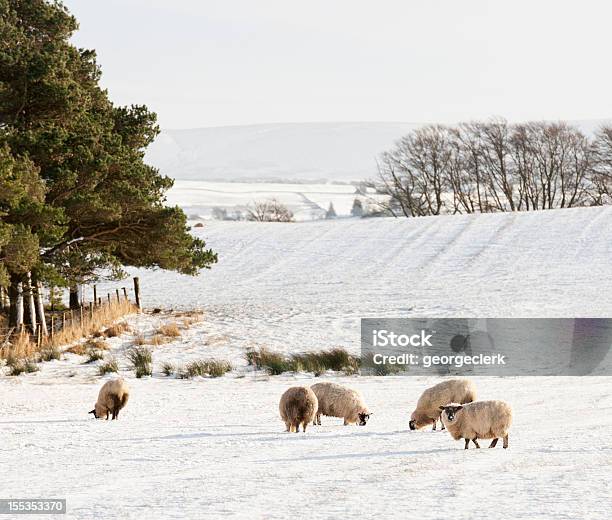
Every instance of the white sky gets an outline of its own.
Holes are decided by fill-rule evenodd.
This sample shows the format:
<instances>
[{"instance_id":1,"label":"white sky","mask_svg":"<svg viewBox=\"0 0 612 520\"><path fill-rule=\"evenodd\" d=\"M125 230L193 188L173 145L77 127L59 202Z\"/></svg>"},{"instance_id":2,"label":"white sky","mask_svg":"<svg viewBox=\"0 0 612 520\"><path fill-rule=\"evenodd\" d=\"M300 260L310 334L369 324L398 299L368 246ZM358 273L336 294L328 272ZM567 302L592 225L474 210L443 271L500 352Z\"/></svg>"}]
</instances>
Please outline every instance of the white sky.
<instances>
[{"instance_id":1,"label":"white sky","mask_svg":"<svg viewBox=\"0 0 612 520\"><path fill-rule=\"evenodd\" d=\"M182 128L276 122L329 121L374 121L449 122L500 115L512 120L537 119L596 119L612 117L612 31L612 3L601 0L307 0L65 0L66 4L82 25L74 40L77 45L96 49L103 72L103 83L118 104L143 103L158 113L162 128Z\"/></svg>"}]
</instances>

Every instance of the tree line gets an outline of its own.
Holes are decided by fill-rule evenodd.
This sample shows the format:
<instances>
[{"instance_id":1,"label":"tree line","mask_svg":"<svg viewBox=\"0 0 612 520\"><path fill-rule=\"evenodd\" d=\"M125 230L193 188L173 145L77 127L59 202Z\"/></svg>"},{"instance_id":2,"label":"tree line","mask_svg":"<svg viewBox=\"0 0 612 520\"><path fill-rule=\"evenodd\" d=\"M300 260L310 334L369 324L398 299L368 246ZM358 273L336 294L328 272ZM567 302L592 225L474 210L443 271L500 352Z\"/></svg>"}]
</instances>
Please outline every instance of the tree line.
<instances>
[{"instance_id":1,"label":"tree line","mask_svg":"<svg viewBox=\"0 0 612 520\"><path fill-rule=\"evenodd\" d=\"M374 184L380 194L387 195L386 201L378 203L387 214L410 217L461 213L523 211L603 205L612 203L612 126L603 126L592 136L588 137L575 127L563 122L533 122L513 125L500 118L484 122L462 123L456 126L430 125L415 130L398 141L392 149L382 154L378 163L379 175Z\"/></svg>"},{"instance_id":2,"label":"tree line","mask_svg":"<svg viewBox=\"0 0 612 520\"><path fill-rule=\"evenodd\" d=\"M0 0L0 242L0 286L7 288L10 299L10 323L15 325L18 314L18 304L25 290L41 285L70 287L73 303L78 285L96 280L103 274L108 277L121 277L124 266L170 269L192 275L216 262L216 254L189 233L186 216L181 209L165 205L165 194L173 182L144 162L144 151L159 132L155 115L144 105L116 106L99 83L101 74L94 50L75 48L69 40L78 27L77 21L60 2L41 0Z\"/></svg>"}]
</instances>

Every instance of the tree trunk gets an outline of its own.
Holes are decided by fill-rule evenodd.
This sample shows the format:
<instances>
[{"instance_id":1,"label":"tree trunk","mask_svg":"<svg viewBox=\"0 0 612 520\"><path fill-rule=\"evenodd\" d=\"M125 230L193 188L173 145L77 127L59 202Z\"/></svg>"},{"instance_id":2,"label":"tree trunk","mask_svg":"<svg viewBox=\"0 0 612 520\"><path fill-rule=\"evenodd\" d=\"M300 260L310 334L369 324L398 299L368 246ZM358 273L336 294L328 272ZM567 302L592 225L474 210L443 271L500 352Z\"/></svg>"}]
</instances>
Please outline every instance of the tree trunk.
<instances>
[{"instance_id":1,"label":"tree trunk","mask_svg":"<svg viewBox=\"0 0 612 520\"><path fill-rule=\"evenodd\" d=\"M9 327L14 327L18 329L22 326L24 313L23 304L23 300L22 285L19 277L15 276L11 276L11 282L8 289L9 301Z\"/></svg>"},{"instance_id":2,"label":"tree trunk","mask_svg":"<svg viewBox=\"0 0 612 520\"><path fill-rule=\"evenodd\" d=\"M42 283L38 282L36 284L36 304L38 319L41 326L43 336L48 336L48 329L47 331L45 312L43 298L43 292Z\"/></svg>"},{"instance_id":3,"label":"tree trunk","mask_svg":"<svg viewBox=\"0 0 612 520\"><path fill-rule=\"evenodd\" d=\"M26 297L25 301L26 301L28 309L28 314L29 324L31 327L33 333L36 333L37 324L36 313L36 308L35 304L34 291L32 285L31 279L31 275L32 274L28 273L25 281Z\"/></svg>"},{"instance_id":4,"label":"tree trunk","mask_svg":"<svg viewBox=\"0 0 612 520\"><path fill-rule=\"evenodd\" d=\"M69 292L69 305L70 309L77 309L81 306L79 295L79 289L78 285L75 285L70 287Z\"/></svg>"}]
</instances>

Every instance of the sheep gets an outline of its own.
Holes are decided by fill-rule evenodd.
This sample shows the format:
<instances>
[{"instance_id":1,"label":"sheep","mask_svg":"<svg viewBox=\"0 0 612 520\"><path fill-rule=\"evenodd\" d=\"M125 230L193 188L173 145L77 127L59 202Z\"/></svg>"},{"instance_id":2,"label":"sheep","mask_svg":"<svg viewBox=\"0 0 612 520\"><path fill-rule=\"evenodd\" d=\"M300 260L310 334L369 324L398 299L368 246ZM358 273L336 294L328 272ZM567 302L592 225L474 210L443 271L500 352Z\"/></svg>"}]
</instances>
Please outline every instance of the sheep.
<instances>
[{"instance_id":1,"label":"sheep","mask_svg":"<svg viewBox=\"0 0 612 520\"><path fill-rule=\"evenodd\" d=\"M119 411L127 404L129 397L129 389L124 379L118 378L106 382L100 390L97 401L93 410L87 413L93 414L96 419L100 419L104 417L108 420L109 414L112 414L112 420L118 419Z\"/></svg>"},{"instance_id":2,"label":"sheep","mask_svg":"<svg viewBox=\"0 0 612 520\"><path fill-rule=\"evenodd\" d=\"M432 430L436 430L436 423L441 414L439 407L452 402L456 402L462 404L468 403L476 400L476 390L474 385L471 381L464 379L451 379L435 385L425 390L417 402L416 408L413 412L409 424L411 430L421 429L430 424L434 424ZM442 430L445 426L442 422Z\"/></svg>"},{"instance_id":3,"label":"sheep","mask_svg":"<svg viewBox=\"0 0 612 520\"><path fill-rule=\"evenodd\" d=\"M317 397L319 405L313 424L321 425L321 415L336 417L342 417L344 420L344 425L357 424L361 426L365 426L371 415L367 407L364 403L361 394L355 390L330 382L316 383L311 388Z\"/></svg>"},{"instance_id":4,"label":"sheep","mask_svg":"<svg viewBox=\"0 0 612 520\"><path fill-rule=\"evenodd\" d=\"M299 427L301 423L304 433L309 422L313 420L318 408L318 401L316 395L310 388L300 386L298 387L292 387L283 393L279 405L279 409L282 420L285 422L287 432L299 432Z\"/></svg>"},{"instance_id":5,"label":"sheep","mask_svg":"<svg viewBox=\"0 0 612 520\"><path fill-rule=\"evenodd\" d=\"M439 407L442 412L441 418L452 437L456 440L465 439L465 449L468 449L470 440L475 444L476 448L480 448L477 439L493 439L489 448L495 448L499 437L503 438L503 448L508 448L508 433L512 420L512 411L510 405L503 401L493 400L489 401L481 401L463 405L456 403L451 403Z\"/></svg>"}]
</instances>

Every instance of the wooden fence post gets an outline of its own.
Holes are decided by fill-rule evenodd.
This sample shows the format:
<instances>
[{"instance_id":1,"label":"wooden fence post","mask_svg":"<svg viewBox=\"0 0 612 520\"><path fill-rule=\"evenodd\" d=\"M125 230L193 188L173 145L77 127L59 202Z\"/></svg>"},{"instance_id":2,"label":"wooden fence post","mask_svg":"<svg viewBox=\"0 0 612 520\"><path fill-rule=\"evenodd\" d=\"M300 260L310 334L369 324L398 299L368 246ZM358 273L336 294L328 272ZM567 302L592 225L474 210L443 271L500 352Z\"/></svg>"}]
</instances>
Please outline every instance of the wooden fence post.
<instances>
[{"instance_id":1,"label":"wooden fence post","mask_svg":"<svg viewBox=\"0 0 612 520\"><path fill-rule=\"evenodd\" d=\"M89 302L89 316L91 321L93 321L94 311L93 312L93 307L94 303L93 302Z\"/></svg>"},{"instance_id":2,"label":"wooden fence post","mask_svg":"<svg viewBox=\"0 0 612 520\"><path fill-rule=\"evenodd\" d=\"M111 297L110 293L107 293L108 303L109 305L111 302Z\"/></svg>"},{"instance_id":3,"label":"wooden fence post","mask_svg":"<svg viewBox=\"0 0 612 520\"><path fill-rule=\"evenodd\" d=\"M51 325L51 330L50 332L52 342L54 338L55 326L55 322L54 315L52 314L50 319Z\"/></svg>"},{"instance_id":4,"label":"wooden fence post","mask_svg":"<svg viewBox=\"0 0 612 520\"><path fill-rule=\"evenodd\" d=\"M116 293L117 303L120 303L120 294L119 289L116 289Z\"/></svg>"},{"instance_id":5,"label":"wooden fence post","mask_svg":"<svg viewBox=\"0 0 612 520\"><path fill-rule=\"evenodd\" d=\"M140 289L139 278L135 276L133 280L134 284L134 288L135 294L136 305L139 310L141 309L140 293Z\"/></svg>"},{"instance_id":6,"label":"wooden fence post","mask_svg":"<svg viewBox=\"0 0 612 520\"><path fill-rule=\"evenodd\" d=\"M93 288L93 299L94 305L97 305L98 301L97 294L97 287L94 283Z\"/></svg>"},{"instance_id":7,"label":"wooden fence post","mask_svg":"<svg viewBox=\"0 0 612 520\"><path fill-rule=\"evenodd\" d=\"M122 287L123 292L125 300L128 301L128 297L127 290L125 287Z\"/></svg>"}]
</instances>

